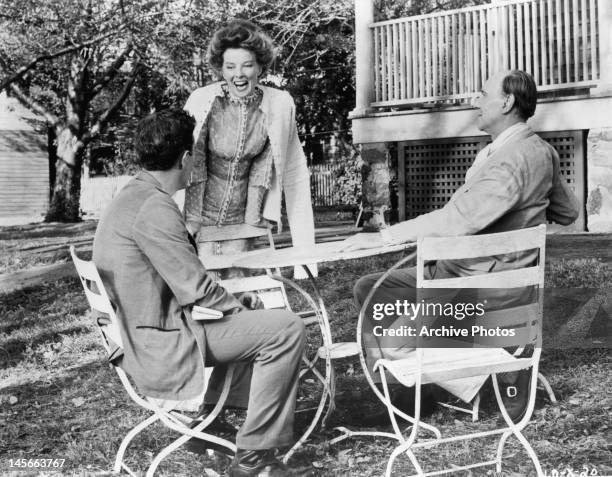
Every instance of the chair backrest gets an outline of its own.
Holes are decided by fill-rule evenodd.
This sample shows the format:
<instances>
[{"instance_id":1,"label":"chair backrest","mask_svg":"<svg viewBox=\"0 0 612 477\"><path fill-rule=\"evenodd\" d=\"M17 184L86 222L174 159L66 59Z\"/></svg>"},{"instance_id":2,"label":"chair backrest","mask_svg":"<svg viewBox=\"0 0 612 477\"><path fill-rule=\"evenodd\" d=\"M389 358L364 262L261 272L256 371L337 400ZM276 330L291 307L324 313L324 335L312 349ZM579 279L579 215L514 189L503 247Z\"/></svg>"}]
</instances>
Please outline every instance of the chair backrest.
<instances>
[{"instance_id":1,"label":"chair backrest","mask_svg":"<svg viewBox=\"0 0 612 477\"><path fill-rule=\"evenodd\" d=\"M71 256L89 304L92 310L103 315L104 319L97 318L97 325L101 332L103 339L103 343L109 355L114 351L111 342L123 349L123 344L121 339L117 317L113 306L109 298L97 269L92 261L87 261L77 257L74 246L70 246L70 252Z\"/></svg>"},{"instance_id":2,"label":"chair backrest","mask_svg":"<svg viewBox=\"0 0 612 477\"><path fill-rule=\"evenodd\" d=\"M546 224L535 227L500 233L457 237L423 237L418 240L417 251L417 289L493 289L497 288L508 289L536 289L536 300L530 303L511 306L486 313L487 327L515 328L515 338L511 339L507 338L483 340L488 345L495 346L496 341L502 346L533 344L537 346L541 341L540 329L543 311L543 298L545 258ZM505 267L505 270L485 272L481 274L449 278L427 279L424 275L426 263L432 261L473 259L511 254L519 256L529 251L537 251L536 261L520 268Z\"/></svg>"},{"instance_id":3,"label":"chair backrest","mask_svg":"<svg viewBox=\"0 0 612 477\"><path fill-rule=\"evenodd\" d=\"M221 285L233 294L239 294L247 292L253 292L257 293L266 309L274 309L281 308L290 309L287 293L283 283L270 277L267 273L248 276L224 279L220 280ZM214 255L204 258L203 262L207 270L219 272L233 268L232 265L239 256L250 252L243 252L238 254L226 255ZM240 238L250 238L267 236L268 242L268 248L275 249L274 239L270 228L266 229L259 228L260 233L254 236L249 233L243 236L229 236L233 239ZM280 274L280 270L275 270L276 274Z\"/></svg>"}]
</instances>

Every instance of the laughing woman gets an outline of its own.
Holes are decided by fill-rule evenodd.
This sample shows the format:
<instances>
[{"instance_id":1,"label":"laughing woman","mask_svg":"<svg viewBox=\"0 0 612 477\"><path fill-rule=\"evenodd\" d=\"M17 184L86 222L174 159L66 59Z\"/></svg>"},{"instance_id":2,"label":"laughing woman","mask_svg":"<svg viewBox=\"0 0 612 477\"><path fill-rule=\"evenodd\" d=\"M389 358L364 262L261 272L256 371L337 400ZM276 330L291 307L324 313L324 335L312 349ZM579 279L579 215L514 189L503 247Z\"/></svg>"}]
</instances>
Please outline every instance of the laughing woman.
<instances>
[{"instance_id":1,"label":"laughing woman","mask_svg":"<svg viewBox=\"0 0 612 477\"><path fill-rule=\"evenodd\" d=\"M222 81L195 90L188 99L184 108L196 118L194 141L195 168L185 194L185 216L188 228L197 241L200 258L204 260L211 255L230 254L250 249L255 236L262 236L271 221L281 224L281 193L284 192L288 219L294 246L307 246L314 243L314 230L308 171L304 154L297 135L294 101L287 92L258 84L273 61L274 53L271 39L251 22L236 19L215 32L208 48L208 62Z\"/></svg>"}]
</instances>

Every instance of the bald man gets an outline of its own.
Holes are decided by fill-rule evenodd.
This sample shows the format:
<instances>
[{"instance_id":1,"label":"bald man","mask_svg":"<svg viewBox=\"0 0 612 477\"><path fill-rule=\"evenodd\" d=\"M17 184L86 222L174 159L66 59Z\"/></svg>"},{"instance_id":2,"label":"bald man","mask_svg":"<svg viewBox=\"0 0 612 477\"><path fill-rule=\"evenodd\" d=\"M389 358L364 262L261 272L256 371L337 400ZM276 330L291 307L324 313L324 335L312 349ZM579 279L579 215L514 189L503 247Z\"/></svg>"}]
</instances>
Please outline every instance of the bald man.
<instances>
[{"instance_id":1,"label":"bald man","mask_svg":"<svg viewBox=\"0 0 612 477\"><path fill-rule=\"evenodd\" d=\"M554 148L534 133L525 122L536 112L537 90L533 77L522 71L514 70L501 72L488 79L474 103L478 112L476 123L479 129L491 135L493 141L480 152L466 174L465 181L443 208L391 226L378 234L358 234L345 241L344 250L351 250L411 242L422 236L458 236L502 232L537 226L549 220L565 225L571 224L578 217L579 203L559 173L559 158ZM457 261L439 261L426 267L425 278L446 278L472 275L527 266L534 262L537 252L528 252L511 256L491 257ZM395 270L383 283L372 299L372 303L392 303L399 299L415 299L415 268ZM523 416L528 394L528 379L514 373L502 383L502 395L510 416L517 422ZM354 287L355 300L360 308L369 291L381 274L372 274L361 278ZM364 326L364 339L372 343L376 341L369 323ZM405 343L402 352L414 345L414 341ZM383 356L393 359L393 355L386 354L383 348ZM386 347L378 342L379 349Z\"/></svg>"}]
</instances>

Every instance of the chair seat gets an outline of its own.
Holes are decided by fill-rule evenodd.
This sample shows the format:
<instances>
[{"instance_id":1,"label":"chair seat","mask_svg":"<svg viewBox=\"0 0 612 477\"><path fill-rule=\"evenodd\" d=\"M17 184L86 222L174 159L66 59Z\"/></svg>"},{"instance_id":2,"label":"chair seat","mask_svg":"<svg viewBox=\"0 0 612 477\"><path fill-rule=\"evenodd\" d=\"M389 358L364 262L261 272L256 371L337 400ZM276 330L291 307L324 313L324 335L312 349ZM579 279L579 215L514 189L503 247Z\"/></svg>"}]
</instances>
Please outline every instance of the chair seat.
<instances>
[{"instance_id":1,"label":"chair seat","mask_svg":"<svg viewBox=\"0 0 612 477\"><path fill-rule=\"evenodd\" d=\"M358 343L354 342L340 342L336 343L333 343L329 348L330 359L339 359L348 357L358 355L360 351ZM319 358L325 359L327 354L326 352L326 348L327 347L323 346L319 348L317 353Z\"/></svg>"},{"instance_id":2,"label":"chair seat","mask_svg":"<svg viewBox=\"0 0 612 477\"><path fill-rule=\"evenodd\" d=\"M498 348L428 348L423 350L422 377L422 384L445 381L476 376L482 376L494 373L515 371L529 367L534 364L532 358L516 358L505 350ZM416 351L410 351L407 358L395 360L381 359L376 362L375 369L382 366L402 384L409 387L415 385L417 369Z\"/></svg>"}]
</instances>

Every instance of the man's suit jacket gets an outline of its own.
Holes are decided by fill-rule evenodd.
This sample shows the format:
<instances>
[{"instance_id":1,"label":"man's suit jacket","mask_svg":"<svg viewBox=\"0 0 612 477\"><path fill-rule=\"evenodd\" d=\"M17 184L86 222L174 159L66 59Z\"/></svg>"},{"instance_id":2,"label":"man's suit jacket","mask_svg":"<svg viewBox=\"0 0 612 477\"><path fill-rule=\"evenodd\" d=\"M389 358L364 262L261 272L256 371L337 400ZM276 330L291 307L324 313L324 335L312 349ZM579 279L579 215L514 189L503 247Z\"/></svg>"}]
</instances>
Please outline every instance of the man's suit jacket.
<instances>
[{"instance_id":1,"label":"man's suit jacket","mask_svg":"<svg viewBox=\"0 0 612 477\"><path fill-rule=\"evenodd\" d=\"M133 379L141 392L154 398L182 400L197 396L203 392L205 353L205 330L202 324L190 318L193 304L226 312L243 307L238 300L215 282L207 273L189 241L184 219L176 204L151 174L143 171L127 184L113 200L100 220L94 239L93 259L117 312L124 349L119 364Z\"/></svg>"},{"instance_id":2,"label":"man's suit jacket","mask_svg":"<svg viewBox=\"0 0 612 477\"><path fill-rule=\"evenodd\" d=\"M528 126L524 125L510 140L494 151L486 160L453 195L448 203L442 208L390 227L392 237L443 236L458 236L501 232L531 227L546 223L547 219L566 225L576 220L579 209L578 201L559 172L559 158L554 148L534 133ZM457 261L438 261L432 271L437 278L472 275L497 270L521 267L533 263L536 252L528 252L501 256Z\"/></svg>"}]
</instances>

